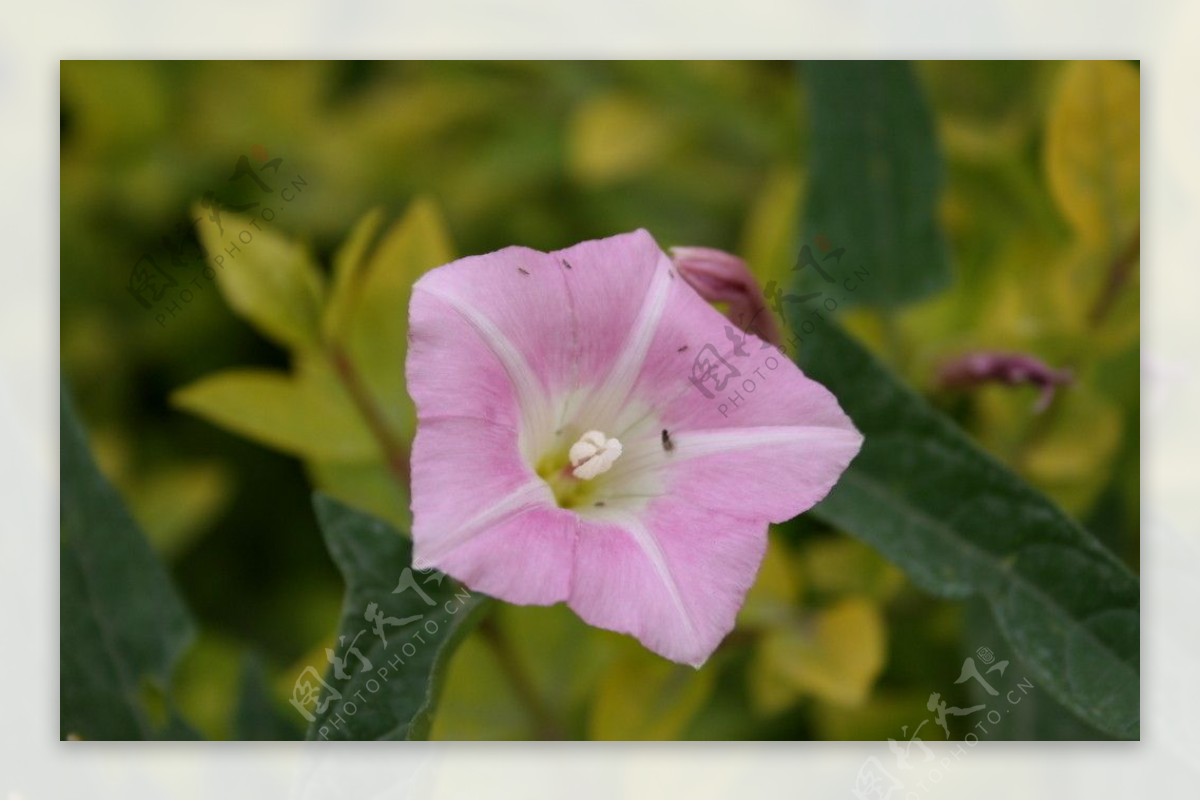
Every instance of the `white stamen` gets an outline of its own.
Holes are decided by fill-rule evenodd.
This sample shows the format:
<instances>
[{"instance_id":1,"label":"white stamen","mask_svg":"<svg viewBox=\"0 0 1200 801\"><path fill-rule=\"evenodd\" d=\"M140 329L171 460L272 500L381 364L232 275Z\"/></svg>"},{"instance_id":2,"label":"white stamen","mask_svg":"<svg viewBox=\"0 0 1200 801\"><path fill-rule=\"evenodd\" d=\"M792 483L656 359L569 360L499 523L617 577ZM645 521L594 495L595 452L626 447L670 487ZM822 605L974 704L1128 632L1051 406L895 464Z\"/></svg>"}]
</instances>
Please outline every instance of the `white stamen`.
<instances>
[{"instance_id":1,"label":"white stamen","mask_svg":"<svg viewBox=\"0 0 1200 801\"><path fill-rule=\"evenodd\" d=\"M575 478L587 480L608 471L622 452L622 444L615 438L607 438L603 432L593 430L585 433L569 450L569 457Z\"/></svg>"}]
</instances>

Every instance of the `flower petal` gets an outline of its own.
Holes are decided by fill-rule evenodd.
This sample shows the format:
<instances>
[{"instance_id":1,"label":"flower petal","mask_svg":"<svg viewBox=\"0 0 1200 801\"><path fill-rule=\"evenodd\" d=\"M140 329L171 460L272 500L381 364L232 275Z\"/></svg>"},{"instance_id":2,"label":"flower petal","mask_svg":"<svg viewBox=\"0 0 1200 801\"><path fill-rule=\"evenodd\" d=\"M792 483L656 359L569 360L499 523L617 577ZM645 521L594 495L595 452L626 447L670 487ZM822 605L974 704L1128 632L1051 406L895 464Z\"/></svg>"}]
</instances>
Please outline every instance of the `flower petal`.
<instances>
[{"instance_id":1,"label":"flower petal","mask_svg":"<svg viewBox=\"0 0 1200 801\"><path fill-rule=\"evenodd\" d=\"M549 605L567 600L570 590L578 523L576 515L551 505L529 507L484 529L435 563L437 567L475 590L515 604Z\"/></svg>"},{"instance_id":2,"label":"flower petal","mask_svg":"<svg viewBox=\"0 0 1200 801\"><path fill-rule=\"evenodd\" d=\"M614 514L606 519L581 522L569 605L586 623L636 636L646 647L671 660L700 667L731 629L766 549L766 525L716 513L669 498L661 498L638 515Z\"/></svg>"},{"instance_id":3,"label":"flower petal","mask_svg":"<svg viewBox=\"0 0 1200 801\"><path fill-rule=\"evenodd\" d=\"M522 419L538 428L553 428L548 397L562 389L573 368L573 349L562 344L575 328L561 266L547 254L525 248L512 247L489 254L461 259L427 273L415 284L410 309L410 353L407 366L409 387L420 412L423 406L444 413L476 416L512 424ZM506 393L501 384L511 384Z\"/></svg>"},{"instance_id":4,"label":"flower petal","mask_svg":"<svg viewBox=\"0 0 1200 801\"><path fill-rule=\"evenodd\" d=\"M729 632L765 552L767 522L786 520L821 500L858 451L862 438L828 391L805 377L780 351L734 328L686 283L647 233L641 231L546 254L518 247L455 262L426 275L413 291L407 373L420 420L413 451L414 554L479 590L514 603L547 604L565 600L589 623L632 634L667 658L699 666ZM531 466L568 421L623 450L610 486L638 499L622 508L619 495L588 508L587 515L557 508L552 491ZM711 386L713 365L725 370L719 386Z\"/></svg>"},{"instance_id":5,"label":"flower petal","mask_svg":"<svg viewBox=\"0 0 1200 801\"><path fill-rule=\"evenodd\" d=\"M519 603L549 604L565 599L572 565L575 534L573 515L557 508L547 485L526 467L518 452L516 430L471 418L424 418L414 441L412 464L414 561L441 569L478 590Z\"/></svg>"},{"instance_id":6,"label":"flower petal","mask_svg":"<svg viewBox=\"0 0 1200 801\"><path fill-rule=\"evenodd\" d=\"M582 415L593 420L612 420L625 402L645 362L647 352L662 321L674 274L669 260L646 230L579 244L551 255L572 268L565 273L577 328L577 362L580 379L574 386L586 386L590 389Z\"/></svg>"},{"instance_id":7,"label":"flower petal","mask_svg":"<svg viewBox=\"0 0 1200 801\"><path fill-rule=\"evenodd\" d=\"M549 254L514 246L485 255L463 258L427 273L415 286L410 307L410 342L407 369L409 390L419 408L437 408L440 414L474 416L516 426L523 420L539 437L558 429L578 408L549 408L549 397L567 397L580 388L604 388L601 393L589 393L587 417L606 419L624 402L643 365L646 352L663 313L672 264L645 230L583 243Z\"/></svg>"}]
</instances>

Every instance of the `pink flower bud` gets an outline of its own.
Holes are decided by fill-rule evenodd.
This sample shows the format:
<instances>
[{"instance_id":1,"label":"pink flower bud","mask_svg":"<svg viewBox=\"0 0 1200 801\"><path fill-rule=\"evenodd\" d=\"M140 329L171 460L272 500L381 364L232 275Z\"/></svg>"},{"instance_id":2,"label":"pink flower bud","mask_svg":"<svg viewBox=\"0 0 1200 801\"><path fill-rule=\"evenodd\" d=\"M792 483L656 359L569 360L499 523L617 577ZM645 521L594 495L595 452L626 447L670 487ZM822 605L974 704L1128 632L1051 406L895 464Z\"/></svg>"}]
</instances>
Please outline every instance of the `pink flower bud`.
<instances>
[{"instance_id":1,"label":"pink flower bud","mask_svg":"<svg viewBox=\"0 0 1200 801\"><path fill-rule=\"evenodd\" d=\"M778 347L783 343L777 322L767 308L763 290L743 260L723 251L702 247L677 247L669 249L672 259L681 276L708 302L723 302L728 305L727 316L742 330L754 333L764 340Z\"/></svg>"}]
</instances>

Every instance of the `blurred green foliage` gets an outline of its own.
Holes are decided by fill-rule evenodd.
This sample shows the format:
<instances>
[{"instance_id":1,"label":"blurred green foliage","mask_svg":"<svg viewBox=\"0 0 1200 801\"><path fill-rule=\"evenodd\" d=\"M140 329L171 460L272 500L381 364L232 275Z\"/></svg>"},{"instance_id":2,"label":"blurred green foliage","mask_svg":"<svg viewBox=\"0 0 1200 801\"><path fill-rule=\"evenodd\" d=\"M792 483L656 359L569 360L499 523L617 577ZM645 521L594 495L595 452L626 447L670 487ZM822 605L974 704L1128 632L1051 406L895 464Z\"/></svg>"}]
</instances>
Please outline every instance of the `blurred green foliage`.
<instances>
[{"instance_id":1,"label":"blurred green foliage","mask_svg":"<svg viewBox=\"0 0 1200 801\"><path fill-rule=\"evenodd\" d=\"M235 711L249 681L271 685L286 717L292 683L304 665L321 665L338 623L343 584L323 545L308 497L313 486L406 529L407 499L397 475L414 420L402 383L408 288L421 272L453 257L517 243L545 250L644 226L664 245L699 244L740 252L764 282L787 284L802 238L810 131L804 67L778 63L590 63L64 62L61 71L61 357L97 458L174 576L201 630L176 674L175 698L187 719L212 738L255 730ZM885 316L864 307L842 316L847 327L992 453L1090 527L1136 570L1139 542L1138 67L1124 63L969 62L917 64L919 90L929 102L946 175L938 209L955 276L948 290ZM964 656L984 645L1011 659L985 612L929 599L872 550L807 516L772 531L770 553L734 634L700 673L668 663L621 636L587 627L566 610L500 606L487 629L469 635L450 665L434 738L887 738L921 721L933 690L967 705L967 691L953 683ZM996 386L950 393L936 379L941 363L972 349L1023 351L1077 376L1043 415L1033 413L1034 389ZM253 236L234 257L263 268L237 272L205 267L201 247L213 254L244 229ZM1096 736L1080 726L1045 727L1032 720L1007 736ZM137 268L167 288L146 307L129 288ZM209 217L213 198L224 204L219 222ZM1044 716L1066 715L1046 701Z\"/></svg>"}]
</instances>

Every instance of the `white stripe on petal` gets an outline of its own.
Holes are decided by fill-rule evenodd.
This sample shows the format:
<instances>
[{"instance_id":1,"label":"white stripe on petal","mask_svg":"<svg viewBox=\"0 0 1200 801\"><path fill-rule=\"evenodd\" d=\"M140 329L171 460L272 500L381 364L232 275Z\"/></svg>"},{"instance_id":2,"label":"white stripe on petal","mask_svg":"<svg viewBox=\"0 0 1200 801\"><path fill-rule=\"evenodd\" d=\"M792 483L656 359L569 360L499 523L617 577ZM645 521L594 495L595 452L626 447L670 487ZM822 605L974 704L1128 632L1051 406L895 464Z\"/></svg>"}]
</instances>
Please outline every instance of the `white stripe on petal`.
<instances>
[{"instance_id":1,"label":"white stripe on petal","mask_svg":"<svg viewBox=\"0 0 1200 801\"><path fill-rule=\"evenodd\" d=\"M520 351L495 324L489 317L466 301L443 290L417 285L417 291L425 291L450 306L473 327L496 357L508 375L516 391L518 403L527 422L531 424L532 432L544 432L553 430L545 389Z\"/></svg>"},{"instance_id":2,"label":"white stripe on petal","mask_svg":"<svg viewBox=\"0 0 1200 801\"><path fill-rule=\"evenodd\" d=\"M690 459L754 449L802 445L848 447L861 442L861 434L854 430L821 426L755 426L725 429L681 430L670 433L673 449L668 455L657 447L640 451L625 458L620 466L622 480L635 482L653 471L668 470L671 464Z\"/></svg>"},{"instance_id":3,"label":"white stripe on petal","mask_svg":"<svg viewBox=\"0 0 1200 801\"><path fill-rule=\"evenodd\" d=\"M554 505L553 498L546 484L539 479L523 484L500 500L488 506L452 532L444 536L433 538L426 534L422 539L431 543L420 556L423 561L435 563L449 553L486 529L504 520L530 508L543 505Z\"/></svg>"},{"instance_id":4,"label":"white stripe on petal","mask_svg":"<svg viewBox=\"0 0 1200 801\"><path fill-rule=\"evenodd\" d=\"M676 458L693 458L753 448L765 448L811 444L822 445L848 445L861 442L861 434L851 429L817 426L757 426L740 428L682 431L671 435L674 447L671 457Z\"/></svg>"},{"instance_id":5,"label":"white stripe on petal","mask_svg":"<svg viewBox=\"0 0 1200 801\"><path fill-rule=\"evenodd\" d=\"M668 270L657 264L637 319L609 373L587 402L587 412L593 419L602 421L615 420L620 409L625 403L644 365L647 353L657 331L667 302L671 281Z\"/></svg>"},{"instance_id":6,"label":"white stripe on petal","mask_svg":"<svg viewBox=\"0 0 1200 801\"><path fill-rule=\"evenodd\" d=\"M694 644L700 642L696 626L680 592L679 587L659 543L651 531L635 516L622 513L612 513L604 516L604 521L613 523L629 534L648 559L667 592L686 629L689 640Z\"/></svg>"}]
</instances>

